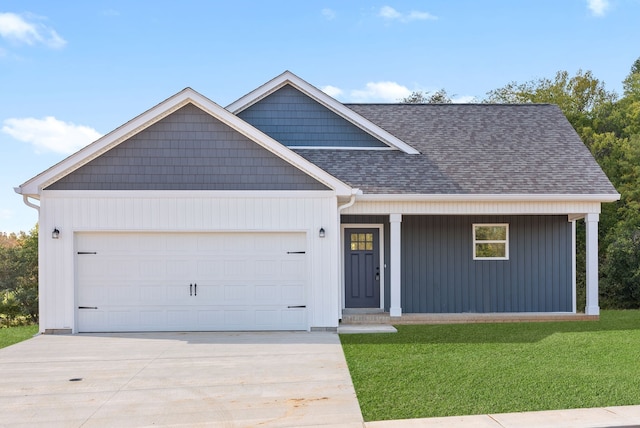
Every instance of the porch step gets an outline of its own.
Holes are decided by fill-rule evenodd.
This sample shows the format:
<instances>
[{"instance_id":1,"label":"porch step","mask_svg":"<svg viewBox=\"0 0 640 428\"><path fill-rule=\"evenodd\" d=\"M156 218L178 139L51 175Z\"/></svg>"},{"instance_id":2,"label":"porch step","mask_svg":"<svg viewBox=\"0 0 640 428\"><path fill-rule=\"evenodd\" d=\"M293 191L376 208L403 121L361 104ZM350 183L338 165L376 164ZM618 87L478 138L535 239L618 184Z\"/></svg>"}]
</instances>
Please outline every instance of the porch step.
<instances>
[{"instance_id":1,"label":"porch step","mask_svg":"<svg viewBox=\"0 0 640 428\"><path fill-rule=\"evenodd\" d=\"M343 315L341 325L366 325L385 324L389 325L416 324L444 324L467 323L492 323L515 322L538 322L561 321L598 321L599 315L588 315L581 313L473 313L447 314L404 314L399 317L391 317L387 312L374 312L348 313L343 310Z\"/></svg>"},{"instance_id":2,"label":"porch step","mask_svg":"<svg viewBox=\"0 0 640 428\"><path fill-rule=\"evenodd\" d=\"M382 325L392 325L389 313L385 313L381 310L378 312L369 312L359 311L353 312L353 309L345 309L343 312L342 321L341 325L373 325L377 324Z\"/></svg>"}]
</instances>

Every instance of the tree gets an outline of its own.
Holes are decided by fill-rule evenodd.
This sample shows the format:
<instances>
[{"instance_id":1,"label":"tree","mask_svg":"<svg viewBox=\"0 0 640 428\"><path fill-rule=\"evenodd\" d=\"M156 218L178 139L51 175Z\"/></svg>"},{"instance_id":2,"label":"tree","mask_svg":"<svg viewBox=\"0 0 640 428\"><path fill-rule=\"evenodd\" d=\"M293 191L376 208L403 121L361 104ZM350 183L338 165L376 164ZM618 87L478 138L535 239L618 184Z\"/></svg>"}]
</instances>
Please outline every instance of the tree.
<instances>
[{"instance_id":1,"label":"tree","mask_svg":"<svg viewBox=\"0 0 640 428\"><path fill-rule=\"evenodd\" d=\"M634 62L624 84L624 96L619 100L616 94L605 89L604 83L595 78L590 71L584 72L580 70L572 77L565 71L557 72L554 79L538 79L521 84L513 82L488 93L485 102L516 103L556 103L566 116L618 191L621 195L620 202L603 205L599 226L600 288L603 307L640 308L640 114L640 58ZM583 295L584 277L581 272L581 267L578 271L578 295ZM579 250L577 265L584 266L584 250ZM583 236L584 225L580 224L578 228L578 236ZM582 240L576 243L579 249L584 249Z\"/></svg>"},{"instance_id":2,"label":"tree","mask_svg":"<svg viewBox=\"0 0 640 428\"><path fill-rule=\"evenodd\" d=\"M512 82L501 88L489 92L485 101L491 103L549 103L558 105L579 134L582 127L591 125L594 115L603 104L615 101L617 97L615 93L606 91L604 84L593 76L591 71L583 72L579 69L575 76L570 77L568 71L558 71L554 79L544 78L527 82L520 84Z\"/></svg>"},{"instance_id":3,"label":"tree","mask_svg":"<svg viewBox=\"0 0 640 428\"><path fill-rule=\"evenodd\" d=\"M412 104L445 104L452 103L451 97L449 96L444 88L443 88L430 95L429 96L430 92L416 91L412 92L409 96L399 100L401 103Z\"/></svg>"},{"instance_id":4,"label":"tree","mask_svg":"<svg viewBox=\"0 0 640 428\"><path fill-rule=\"evenodd\" d=\"M21 232L17 234L0 234L0 320L4 319L4 323L8 324L38 322L38 231L37 226L28 233Z\"/></svg>"}]
</instances>

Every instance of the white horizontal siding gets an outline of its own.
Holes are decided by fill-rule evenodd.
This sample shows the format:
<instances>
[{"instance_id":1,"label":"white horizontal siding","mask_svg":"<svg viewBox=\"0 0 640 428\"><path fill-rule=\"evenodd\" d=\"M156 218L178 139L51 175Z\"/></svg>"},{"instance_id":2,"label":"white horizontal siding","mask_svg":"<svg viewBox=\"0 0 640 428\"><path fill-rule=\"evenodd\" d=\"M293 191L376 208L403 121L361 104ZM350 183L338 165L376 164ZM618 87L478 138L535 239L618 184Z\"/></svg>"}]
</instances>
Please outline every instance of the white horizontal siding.
<instances>
[{"instance_id":1,"label":"white horizontal siding","mask_svg":"<svg viewBox=\"0 0 640 428\"><path fill-rule=\"evenodd\" d=\"M101 231L197 232L234 231L293 231L306 233L308 242L310 282L309 309L309 327L336 327L339 318L340 302L338 224L336 212L337 201L332 192L174 192L44 191L41 200L40 226L41 234L41 329L75 328L76 305L75 300L74 256L75 252L74 232ZM60 230L60 239L52 240L51 232L55 226ZM319 227L326 229L326 238L318 238Z\"/></svg>"},{"instance_id":2,"label":"white horizontal siding","mask_svg":"<svg viewBox=\"0 0 640 428\"><path fill-rule=\"evenodd\" d=\"M342 211L342 214L384 214L397 213L409 215L423 214L428 215L461 215L480 214L523 215L532 214L543 215L600 213L600 202L593 202L569 201L564 202L552 201L534 201L530 202L524 201L483 201L479 202L467 201L449 201L431 202L409 201L404 202L384 201L357 201L354 205Z\"/></svg>"}]
</instances>

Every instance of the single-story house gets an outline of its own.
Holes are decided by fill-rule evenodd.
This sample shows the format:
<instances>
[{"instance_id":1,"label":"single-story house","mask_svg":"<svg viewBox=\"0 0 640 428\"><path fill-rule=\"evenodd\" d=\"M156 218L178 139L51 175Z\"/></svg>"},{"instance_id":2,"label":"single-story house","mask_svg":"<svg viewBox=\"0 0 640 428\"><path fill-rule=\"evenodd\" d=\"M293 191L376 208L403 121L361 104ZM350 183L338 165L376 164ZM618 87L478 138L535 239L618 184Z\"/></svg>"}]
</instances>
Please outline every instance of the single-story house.
<instances>
[{"instance_id":1,"label":"single-story house","mask_svg":"<svg viewBox=\"0 0 640 428\"><path fill-rule=\"evenodd\" d=\"M586 315L598 316L597 229L601 204L619 199L617 192L557 106L545 104L344 104L287 71L224 108L188 87L16 188L27 204L39 209L40 325L41 332L80 332L262 330L335 330L347 308L367 308L387 312L393 317L416 313L450 314L479 313L540 314L576 312L576 219L586 220Z\"/></svg>"}]
</instances>

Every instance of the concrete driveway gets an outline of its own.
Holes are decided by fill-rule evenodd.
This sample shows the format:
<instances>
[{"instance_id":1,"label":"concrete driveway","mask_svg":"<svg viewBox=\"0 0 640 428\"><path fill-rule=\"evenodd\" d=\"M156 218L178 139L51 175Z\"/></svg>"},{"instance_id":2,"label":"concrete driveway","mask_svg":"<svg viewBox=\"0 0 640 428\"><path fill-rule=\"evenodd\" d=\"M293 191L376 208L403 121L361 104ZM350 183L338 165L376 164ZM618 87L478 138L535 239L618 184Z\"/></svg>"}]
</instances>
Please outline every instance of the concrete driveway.
<instances>
[{"instance_id":1,"label":"concrete driveway","mask_svg":"<svg viewBox=\"0 0 640 428\"><path fill-rule=\"evenodd\" d=\"M362 417L337 334L316 332L238 333L157 333L38 336L0 351L0 426L95 427L167 426L266 427L287 427L324 426L363 427Z\"/></svg>"}]
</instances>

